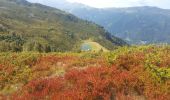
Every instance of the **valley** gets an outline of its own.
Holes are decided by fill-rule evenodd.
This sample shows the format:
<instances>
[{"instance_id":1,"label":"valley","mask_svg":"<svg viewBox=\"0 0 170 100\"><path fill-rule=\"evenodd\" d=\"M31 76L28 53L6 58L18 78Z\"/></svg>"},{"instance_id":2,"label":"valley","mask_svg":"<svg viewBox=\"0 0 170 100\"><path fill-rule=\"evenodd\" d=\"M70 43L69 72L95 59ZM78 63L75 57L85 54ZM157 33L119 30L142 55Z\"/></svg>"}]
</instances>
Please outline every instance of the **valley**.
<instances>
[{"instance_id":1,"label":"valley","mask_svg":"<svg viewBox=\"0 0 170 100\"><path fill-rule=\"evenodd\" d=\"M128 43L134 45L149 44L170 43L170 36L169 38L170 31L169 26L170 28L170 10L168 9L164 9L152 6L144 6L130 7L126 7L114 8L116 7L108 8L95 8L85 5L77 3L71 3L66 0L61 0L63 1L58 0L60 1L50 1L54 3L53 4L47 3L48 6L50 6L61 9L79 17L85 20L91 21L97 24L102 26L109 32L113 35L118 37L122 39ZM39 1L39 3L45 4L45 2ZM59 6L61 2L63 6Z\"/></svg>"}]
</instances>

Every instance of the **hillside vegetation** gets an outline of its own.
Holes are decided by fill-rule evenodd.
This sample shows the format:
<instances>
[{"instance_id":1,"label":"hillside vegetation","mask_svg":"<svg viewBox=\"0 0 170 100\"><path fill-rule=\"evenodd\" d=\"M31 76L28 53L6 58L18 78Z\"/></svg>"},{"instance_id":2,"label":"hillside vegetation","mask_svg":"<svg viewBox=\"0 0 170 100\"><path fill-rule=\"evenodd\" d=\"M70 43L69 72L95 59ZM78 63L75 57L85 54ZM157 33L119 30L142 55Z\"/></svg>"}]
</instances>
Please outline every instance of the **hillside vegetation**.
<instances>
[{"instance_id":1,"label":"hillside vegetation","mask_svg":"<svg viewBox=\"0 0 170 100\"><path fill-rule=\"evenodd\" d=\"M120 38L125 40L129 43L134 44L139 44L162 43L170 43L170 36L169 38L170 31L169 26L170 28L170 10L162 9L154 7L134 7L130 8L118 8L102 9L86 8L80 9L78 8L71 11L71 13L82 18L87 20L92 21L102 26L114 35Z\"/></svg>"},{"instance_id":2,"label":"hillside vegetation","mask_svg":"<svg viewBox=\"0 0 170 100\"><path fill-rule=\"evenodd\" d=\"M0 51L33 51L46 52L50 52L61 51L59 52L68 51L75 51L79 50L81 46L79 45L81 44L83 40L92 39L93 41L98 43L106 48L110 50L114 49L117 46L121 46L127 43L118 38L114 37L110 37L110 33L106 32L103 28L93 23L79 19L76 17L70 14L60 10L49 7L39 4L33 4L28 2L24 0L0 0Z\"/></svg>"},{"instance_id":3,"label":"hillside vegetation","mask_svg":"<svg viewBox=\"0 0 170 100\"><path fill-rule=\"evenodd\" d=\"M63 100L125 100L169 100L170 94L170 46L140 46L138 47L123 47L111 52L105 53L100 52L98 53L92 53L88 52L80 53L32 53L34 52L26 53L0 53L0 99L3 100Z\"/></svg>"},{"instance_id":4,"label":"hillside vegetation","mask_svg":"<svg viewBox=\"0 0 170 100\"><path fill-rule=\"evenodd\" d=\"M108 31L112 33L112 35L114 35L120 38L125 40L129 43L134 44L140 44L161 43L170 43L170 36L169 38L170 32L170 10L168 9L161 9L161 8L145 6L141 7L135 7L115 8L105 8L99 9L90 7L82 4L74 3L67 2L66 0L60 0L56 1L51 0L46 2L54 2L52 3L46 3L42 1L37 1L40 3L55 7L69 12L83 19L90 21L92 21L102 26Z\"/></svg>"}]
</instances>

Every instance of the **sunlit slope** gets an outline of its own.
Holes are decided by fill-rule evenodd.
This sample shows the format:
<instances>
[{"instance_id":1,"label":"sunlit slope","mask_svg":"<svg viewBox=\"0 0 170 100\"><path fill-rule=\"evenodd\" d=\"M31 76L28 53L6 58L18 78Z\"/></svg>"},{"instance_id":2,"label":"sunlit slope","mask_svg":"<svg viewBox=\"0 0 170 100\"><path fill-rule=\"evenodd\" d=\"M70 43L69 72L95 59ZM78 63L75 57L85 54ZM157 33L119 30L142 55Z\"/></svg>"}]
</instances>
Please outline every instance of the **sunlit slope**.
<instances>
[{"instance_id":1,"label":"sunlit slope","mask_svg":"<svg viewBox=\"0 0 170 100\"><path fill-rule=\"evenodd\" d=\"M96 52L103 51L101 52L106 52L110 51L101 45L99 43L88 40L86 40L86 42L85 40L81 46L81 50L84 51L92 51Z\"/></svg>"}]
</instances>

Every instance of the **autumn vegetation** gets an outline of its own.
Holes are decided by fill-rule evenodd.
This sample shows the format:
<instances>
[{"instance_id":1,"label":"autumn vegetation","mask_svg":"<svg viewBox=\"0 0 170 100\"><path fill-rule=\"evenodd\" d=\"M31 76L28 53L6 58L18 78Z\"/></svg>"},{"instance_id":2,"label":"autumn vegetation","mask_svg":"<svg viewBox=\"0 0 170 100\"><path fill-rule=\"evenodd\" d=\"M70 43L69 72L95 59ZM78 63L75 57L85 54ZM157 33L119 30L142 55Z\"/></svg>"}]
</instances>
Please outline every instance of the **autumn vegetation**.
<instances>
[{"instance_id":1,"label":"autumn vegetation","mask_svg":"<svg viewBox=\"0 0 170 100\"><path fill-rule=\"evenodd\" d=\"M134 46L132 47L122 47L114 51L105 53L101 52L96 53L92 52L70 53L37 53L33 52L11 53L0 53L0 99L5 100L67 100L169 100L170 96L170 46Z\"/></svg>"}]
</instances>

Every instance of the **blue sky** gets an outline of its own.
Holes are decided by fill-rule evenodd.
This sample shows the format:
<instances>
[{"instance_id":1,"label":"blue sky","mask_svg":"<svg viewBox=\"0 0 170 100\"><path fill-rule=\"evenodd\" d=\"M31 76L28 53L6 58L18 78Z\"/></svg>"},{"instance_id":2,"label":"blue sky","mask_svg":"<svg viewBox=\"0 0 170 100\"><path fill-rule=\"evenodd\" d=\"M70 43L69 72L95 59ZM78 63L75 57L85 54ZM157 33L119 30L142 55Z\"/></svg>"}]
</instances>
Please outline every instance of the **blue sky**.
<instances>
[{"instance_id":1,"label":"blue sky","mask_svg":"<svg viewBox=\"0 0 170 100\"><path fill-rule=\"evenodd\" d=\"M154 6L167 9L170 9L170 0L66 0L70 2L75 2L80 3L93 7L100 8L115 7L126 7L141 6ZM41 3L44 4L50 2L55 2L53 1L59 2L64 0L28 0L28 1Z\"/></svg>"}]
</instances>

